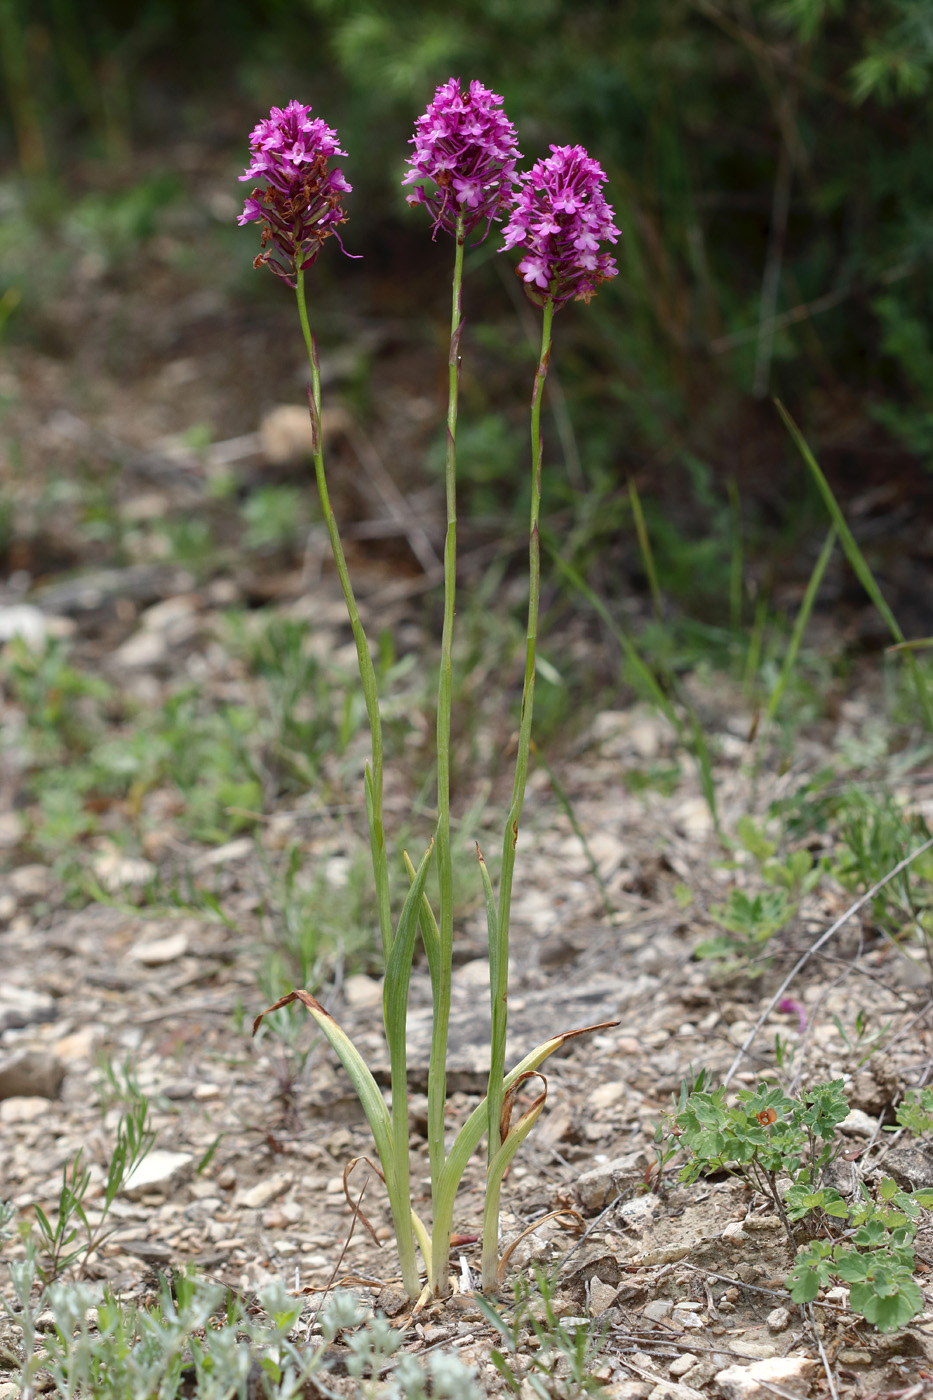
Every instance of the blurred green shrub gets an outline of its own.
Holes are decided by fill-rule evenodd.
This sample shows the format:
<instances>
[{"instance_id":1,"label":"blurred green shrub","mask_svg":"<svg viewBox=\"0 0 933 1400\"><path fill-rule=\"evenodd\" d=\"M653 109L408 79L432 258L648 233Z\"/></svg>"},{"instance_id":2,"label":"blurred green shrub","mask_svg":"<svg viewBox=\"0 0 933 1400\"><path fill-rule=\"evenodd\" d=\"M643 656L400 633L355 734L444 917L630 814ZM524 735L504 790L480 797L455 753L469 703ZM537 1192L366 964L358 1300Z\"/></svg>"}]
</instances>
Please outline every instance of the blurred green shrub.
<instances>
[{"instance_id":1,"label":"blurred green shrub","mask_svg":"<svg viewBox=\"0 0 933 1400\"><path fill-rule=\"evenodd\" d=\"M399 181L414 117L449 75L475 76L504 95L528 159L546 154L548 143L582 142L605 164L621 229L620 276L583 319L568 311L560 327L574 420L589 446L581 486L622 480L635 461L681 467L677 490L708 462L739 477L791 457L770 414L750 417L747 399L779 392L816 442L843 432L847 450L877 446L879 433L933 465L929 405L933 384L933 286L926 272L933 244L930 86L933 46L928 0L494 0L305 0L290 6L279 0L149 0L134 7L96 0L0 0L0 58L6 131L0 131L0 152L29 174L66 170L79 132L99 151L124 157L133 141L198 136L245 151L247 127L274 103L299 95L337 127L349 153L354 250L367 252L366 270L387 282L423 275L426 230L407 218ZM476 265L472 305L502 308L502 289L487 261ZM762 462L761 430L774 435Z\"/></svg>"}]
</instances>

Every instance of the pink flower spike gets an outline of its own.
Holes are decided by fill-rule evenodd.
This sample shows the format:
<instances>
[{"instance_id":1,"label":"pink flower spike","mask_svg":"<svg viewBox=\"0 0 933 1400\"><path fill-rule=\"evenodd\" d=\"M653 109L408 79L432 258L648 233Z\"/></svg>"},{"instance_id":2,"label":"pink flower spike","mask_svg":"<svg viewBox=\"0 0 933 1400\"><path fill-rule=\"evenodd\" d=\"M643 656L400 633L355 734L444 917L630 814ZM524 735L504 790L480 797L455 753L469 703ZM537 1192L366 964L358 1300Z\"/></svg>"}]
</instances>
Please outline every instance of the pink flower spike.
<instances>
[{"instance_id":1,"label":"pink flower spike","mask_svg":"<svg viewBox=\"0 0 933 1400\"><path fill-rule=\"evenodd\" d=\"M608 253L599 251L601 241L616 242L619 236L612 209L606 202L601 189L607 178L599 164L580 146L551 146L551 156L536 163L530 172L522 176L521 188L505 230L501 251L517 246L524 254L516 270L523 278L530 298L540 305L552 297L556 309L573 299L589 301L601 283L618 274L615 261Z\"/></svg>"},{"instance_id":2,"label":"pink flower spike","mask_svg":"<svg viewBox=\"0 0 933 1400\"><path fill-rule=\"evenodd\" d=\"M254 266L266 265L282 280L294 288L296 271L309 268L322 250L325 240L333 234L341 242L336 230L346 219L340 199L352 189L339 168L329 169L330 158L347 153L340 148L337 133L319 119L310 118L311 107L292 100L284 110L273 106L269 118L259 122L250 136L251 162L239 180L264 179L267 185L253 190L237 220L240 225L255 222L261 225L261 252L254 261Z\"/></svg>"},{"instance_id":3,"label":"pink flower spike","mask_svg":"<svg viewBox=\"0 0 933 1400\"><path fill-rule=\"evenodd\" d=\"M501 109L503 100L474 79L465 93L455 77L436 89L435 98L415 124L414 149L403 185L425 180L433 182L433 190L420 183L407 197L409 205L425 204L433 219L435 237L439 227L454 235L460 217L466 234L485 222L484 239L492 223L508 213L517 183L514 166L520 157L514 127Z\"/></svg>"},{"instance_id":4,"label":"pink flower spike","mask_svg":"<svg viewBox=\"0 0 933 1400\"><path fill-rule=\"evenodd\" d=\"M796 1014L799 1019L799 1031L801 1034L806 1030L807 1020L805 1009L799 1001L789 997L785 997L779 1002L776 1009L780 1012L788 1014Z\"/></svg>"}]
</instances>

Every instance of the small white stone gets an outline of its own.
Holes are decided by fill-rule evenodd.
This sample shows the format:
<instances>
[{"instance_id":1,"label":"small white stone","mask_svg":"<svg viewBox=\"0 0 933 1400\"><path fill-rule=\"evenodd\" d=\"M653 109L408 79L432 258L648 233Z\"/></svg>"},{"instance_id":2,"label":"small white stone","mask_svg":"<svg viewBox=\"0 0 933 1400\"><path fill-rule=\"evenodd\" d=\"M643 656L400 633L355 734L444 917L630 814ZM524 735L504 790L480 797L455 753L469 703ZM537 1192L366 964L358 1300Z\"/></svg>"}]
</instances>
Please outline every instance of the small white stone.
<instances>
[{"instance_id":1,"label":"small white stone","mask_svg":"<svg viewBox=\"0 0 933 1400\"><path fill-rule=\"evenodd\" d=\"M661 1321L668 1317L672 1310L673 1304L671 1300L663 1299L656 1299L648 1302L643 1310L643 1316L649 1320L657 1322Z\"/></svg>"},{"instance_id":2,"label":"small white stone","mask_svg":"<svg viewBox=\"0 0 933 1400\"><path fill-rule=\"evenodd\" d=\"M10 891L21 901L25 901L43 898L50 892L53 881L52 871L47 867L37 863L30 863L17 867L5 877Z\"/></svg>"},{"instance_id":3,"label":"small white stone","mask_svg":"<svg viewBox=\"0 0 933 1400\"><path fill-rule=\"evenodd\" d=\"M287 1174L276 1174L259 1182L249 1189L238 1194L237 1204L250 1209L263 1209L273 1200L284 1193L292 1185L292 1177Z\"/></svg>"},{"instance_id":4,"label":"small white stone","mask_svg":"<svg viewBox=\"0 0 933 1400\"><path fill-rule=\"evenodd\" d=\"M177 960L188 951L188 937L184 931L178 931L163 938L136 944L129 954L132 959L149 967L161 966Z\"/></svg>"},{"instance_id":5,"label":"small white stone","mask_svg":"<svg viewBox=\"0 0 933 1400\"><path fill-rule=\"evenodd\" d=\"M111 661L114 666L127 670L145 670L161 664L167 656L168 649L165 637L159 632L142 629L133 634L111 654Z\"/></svg>"},{"instance_id":6,"label":"small white stone","mask_svg":"<svg viewBox=\"0 0 933 1400\"><path fill-rule=\"evenodd\" d=\"M193 1169L194 1159L193 1154L155 1149L137 1165L124 1184L121 1192L130 1199L139 1199L148 1195L168 1194L178 1188Z\"/></svg>"},{"instance_id":7,"label":"small white stone","mask_svg":"<svg viewBox=\"0 0 933 1400\"><path fill-rule=\"evenodd\" d=\"M695 1354L688 1352L684 1352L669 1364L669 1373L676 1378L683 1377L697 1364L698 1358Z\"/></svg>"},{"instance_id":8,"label":"small white stone","mask_svg":"<svg viewBox=\"0 0 933 1400\"><path fill-rule=\"evenodd\" d=\"M839 1130L848 1136L866 1138L870 1138L874 1134L878 1121L860 1109L851 1109L846 1118L839 1123Z\"/></svg>"},{"instance_id":9,"label":"small white stone","mask_svg":"<svg viewBox=\"0 0 933 1400\"><path fill-rule=\"evenodd\" d=\"M95 856L92 865L92 871L102 886L110 893L116 893L128 886L141 886L153 880L158 872L156 866L145 859L126 856L115 847L108 845Z\"/></svg>"},{"instance_id":10,"label":"small white stone","mask_svg":"<svg viewBox=\"0 0 933 1400\"><path fill-rule=\"evenodd\" d=\"M363 1009L379 1005L382 1000L383 990L380 982L363 974L352 974L345 979L342 986L343 998L348 1006Z\"/></svg>"},{"instance_id":11,"label":"small white stone","mask_svg":"<svg viewBox=\"0 0 933 1400\"><path fill-rule=\"evenodd\" d=\"M717 1387L726 1400L757 1400L773 1393L767 1387L776 1385L785 1386L804 1381L818 1366L816 1359L799 1356L785 1356L754 1361L747 1366L733 1365L717 1373L714 1378Z\"/></svg>"},{"instance_id":12,"label":"small white stone","mask_svg":"<svg viewBox=\"0 0 933 1400\"><path fill-rule=\"evenodd\" d=\"M789 1309L784 1306L778 1306L771 1311L766 1319L769 1330L773 1333L779 1333L785 1331L790 1325L791 1317Z\"/></svg>"},{"instance_id":13,"label":"small white stone","mask_svg":"<svg viewBox=\"0 0 933 1400\"><path fill-rule=\"evenodd\" d=\"M18 637L30 647L37 650L44 645L48 632L46 618L41 609L29 604L0 605L0 644L8 642L14 637Z\"/></svg>"},{"instance_id":14,"label":"small white stone","mask_svg":"<svg viewBox=\"0 0 933 1400\"><path fill-rule=\"evenodd\" d=\"M684 836L697 838L708 835L713 829L713 818L707 803L702 797L691 797L678 804L672 814L673 823Z\"/></svg>"},{"instance_id":15,"label":"small white stone","mask_svg":"<svg viewBox=\"0 0 933 1400\"><path fill-rule=\"evenodd\" d=\"M50 1110L50 1103L48 1098L33 1096L21 1096L0 1101L0 1121L6 1124L27 1123L36 1121L48 1115Z\"/></svg>"}]
</instances>

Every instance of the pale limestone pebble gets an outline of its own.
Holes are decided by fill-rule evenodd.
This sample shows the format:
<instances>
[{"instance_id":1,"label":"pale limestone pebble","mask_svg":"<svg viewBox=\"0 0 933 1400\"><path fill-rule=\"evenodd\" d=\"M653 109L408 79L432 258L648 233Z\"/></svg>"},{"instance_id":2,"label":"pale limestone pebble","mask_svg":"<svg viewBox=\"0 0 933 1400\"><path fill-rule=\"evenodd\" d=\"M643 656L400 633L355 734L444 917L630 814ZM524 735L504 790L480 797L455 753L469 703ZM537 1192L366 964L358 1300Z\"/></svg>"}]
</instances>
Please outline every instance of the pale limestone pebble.
<instances>
[{"instance_id":1,"label":"pale limestone pebble","mask_svg":"<svg viewBox=\"0 0 933 1400\"><path fill-rule=\"evenodd\" d=\"M555 902L553 892L544 885L527 884L513 897L512 914L513 923L523 923L528 925L535 934L545 933L564 920L566 914Z\"/></svg>"},{"instance_id":2,"label":"pale limestone pebble","mask_svg":"<svg viewBox=\"0 0 933 1400\"><path fill-rule=\"evenodd\" d=\"M175 1152L162 1149L153 1149L133 1170L123 1185L122 1194L134 1201L144 1197L166 1195L178 1189L192 1173L195 1161L193 1153Z\"/></svg>"},{"instance_id":3,"label":"pale limestone pebble","mask_svg":"<svg viewBox=\"0 0 933 1400\"><path fill-rule=\"evenodd\" d=\"M851 1137L871 1138L875 1131L878 1121L860 1109L851 1109L846 1118L841 1121L838 1126L840 1132Z\"/></svg>"},{"instance_id":4,"label":"pale limestone pebble","mask_svg":"<svg viewBox=\"0 0 933 1400\"><path fill-rule=\"evenodd\" d=\"M352 974L344 980L341 990L343 998L347 1006L356 1009L365 1009L375 1007L381 1004L383 995L383 990L381 982L364 974Z\"/></svg>"},{"instance_id":5,"label":"pale limestone pebble","mask_svg":"<svg viewBox=\"0 0 933 1400\"><path fill-rule=\"evenodd\" d=\"M610 1309L614 1303L619 1290L617 1284L605 1283L595 1274L590 1281L588 1293L588 1302L590 1317L599 1317Z\"/></svg>"},{"instance_id":6,"label":"pale limestone pebble","mask_svg":"<svg viewBox=\"0 0 933 1400\"><path fill-rule=\"evenodd\" d=\"M8 890L14 895L21 904L33 902L47 897L53 889L54 879L52 871L46 866L36 862L18 866L5 877Z\"/></svg>"},{"instance_id":7,"label":"pale limestone pebble","mask_svg":"<svg viewBox=\"0 0 933 1400\"><path fill-rule=\"evenodd\" d=\"M267 464L278 467L298 464L313 457L313 442L310 412L307 405L283 404L272 408L262 418L258 432L260 451ZM323 444L351 428L351 419L345 409L335 407L321 411L321 433Z\"/></svg>"},{"instance_id":8,"label":"pale limestone pebble","mask_svg":"<svg viewBox=\"0 0 933 1400\"><path fill-rule=\"evenodd\" d=\"M606 1400L647 1400L653 1388L653 1383L641 1380L622 1380L612 1382L598 1393Z\"/></svg>"},{"instance_id":9,"label":"pale limestone pebble","mask_svg":"<svg viewBox=\"0 0 933 1400\"><path fill-rule=\"evenodd\" d=\"M49 1098L37 1096L19 1096L0 1101L0 1122L9 1125L29 1124L46 1118L50 1109Z\"/></svg>"},{"instance_id":10,"label":"pale limestone pebble","mask_svg":"<svg viewBox=\"0 0 933 1400\"><path fill-rule=\"evenodd\" d=\"M673 1310L671 1314L671 1322L682 1329L687 1330L694 1330L701 1329L704 1325L704 1318L689 1303L679 1303Z\"/></svg>"},{"instance_id":11,"label":"pale limestone pebble","mask_svg":"<svg viewBox=\"0 0 933 1400\"><path fill-rule=\"evenodd\" d=\"M48 629L46 616L41 609L31 604L17 603L0 606L0 647L17 637L33 650L42 651L48 635Z\"/></svg>"},{"instance_id":12,"label":"pale limestone pebble","mask_svg":"<svg viewBox=\"0 0 933 1400\"><path fill-rule=\"evenodd\" d=\"M203 853L191 862L191 870L198 872L231 864L251 856L256 848L252 837L239 837L221 846L215 847Z\"/></svg>"},{"instance_id":13,"label":"pale limestone pebble","mask_svg":"<svg viewBox=\"0 0 933 1400\"><path fill-rule=\"evenodd\" d=\"M643 1316L650 1321L661 1322L669 1316L673 1307L673 1302L668 1299L658 1298L648 1302L643 1309Z\"/></svg>"},{"instance_id":14,"label":"pale limestone pebble","mask_svg":"<svg viewBox=\"0 0 933 1400\"><path fill-rule=\"evenodd\" d=\"M635 1152L626 1152L625 1156L616 1156L607 1162L601 1162L577 1178L576 1192L580 1202L586 1210L600 1211L622 1194L626 1187L642 1177L649 1163L649 1156L640 1148ZM625 1221L632 1228L637 1228L637 1220L645 1213L641 1209ZM628 1201L627 1205L640 1205L644 1201L657 1201L657 1197L642 1196L633 1201ZM648 1214L656 1214L657 1206L653 1205Z\"/></svg>"},{"instance_id":15,"label":"pale limestone pebble","mask_svg":"<svg viewBox=\"0 0 933 1400\"><path fill-rule=\"evenodd\" d=\"M669 1368L670 1375L679 1380L684 1377L696 1366L699 1359L698 1356L690 1352L684 1352L670 1363Z\"/></svg>"},{"instance_id":16,"label":"pale limestone pebble","mask_svg":"<svg viewBox=\"0 0 933 1400\"><path fill-rule=\"evenodd\" d=\"M783 1357L772 1357L752 1362L748 1365L732 1365L715 1374L714 1383L725 1400L757 1400L773 1394L772 1386L786 1387L804 1384L819 1366L817 1359L796 1355Z\"/></svg>"},{"instance_id":17,"label":"pale limestone pebble","mask_svg":"<svg viewBox=\"0 0 933 1400\"><path fill-rule=\"evenodd\" d=\"M624 1081L619 1078L596 1086L589 1095L588 1102L593 1109L603 1110L614 1106L627 1097L627 1090Z\"/></svg>"},{"instance_id":18,"label":"pale limestone pebble","mask_svg":"<svg viewBox=\"0 0 933 1400\"><path fill-rule=\"evenodd\" d=\"M773 1333L780 1333L786 1331L790 1325L791 1319L790 1310L784 1306L777 1306L768 1315L766 1321L769 1330Z\"/></svg>"},{"instance_id":19,"label":"pale limestone pebble","mask_svg":"<svg viewBox=\"0 0 933 1400\"><path fill-rule=\"evenodd\" d=\"M24 1097L39 1097L49 1100L59 1098L66 1067L57 1056L47 1051L23 1049L11 1053L0 1058L0 1100Z\"/></svg>"},{"instance_id":20,"label":"pale limestone pebble","mask_svg":"<svg viewBox=\"0 0 933 1400\"><path fill-rule=\"evenodd\" d=\"M712 815L708 803L700 795L682 800L671 813L671 819L675 828L686 838L696 840L710 835L714 827Z\"/></svg>"},{"instance_id":21,"label":"pale limestone pebble","mask_svg":"<svg viewBox=\"0 0 933 1400\"><path fill-rule=\"evenodd\" d=\"M68 1062L90 1060L97 1045L107 1032L102 1022L90 1022L73 1030L54 1041L52 1048L61 1059Z\"/></svg>"},{"instance_id":22,"label":"pale limestone pebble","mask_svg":"<svg viewBox=\"0 0 933 1400\"><path fill-rule=\"evenodd\" d=\"M682 1382L662 1379L654 1386L649 1395L648 1400L702 1400L702 1392Z\"/></svg>"},{"instance_id":23,"label":"pale limestone pebble","mask_svg":"<svg viewBox=\"0 0 933 1400\"><path fill-rule=\"evenodd\" d=\"M293 1177L287 1173L277 1173L261 1180L251 1187L238 1193L235 1203L237 1207L244 1207L248 1209L263 1209L289 1189L293 1183ZM340 1179L340 1189L342 1194L342 1179Z\"/></svg>"},{"instance_id":24,"label":"pale limestone pebble","mask_svg":"<svg viewBox=\"0 0 933 1400\"><path fill-rule=\"evenodd\" d=\"M189 940L187 931L180 929L161 938L144 940L137 943L129 950L129 958L147 967L159 967L178 960L188 952Z\"/></svg>"},{"instance_id":25,"label":"pale limestone pebble","mask_svg":"<svg viewBox=\"0 0 933 1400\"><path fill-rule=\"evenodd\" d=\"M850 1347L841 1349L836 1355L836 1361L842 1365L868 1366L872 1364L873 1358L872 1354L868 1349Z\"/></svg>"},{"instance_id":26,"label":"pale limestone pebble","mask_svg":"<svg viewBox=\"0 0 933 1400\"><path fill-rule=\"evenodd\" d=\"M110 893L117 893L128 887L140 887L152 881L157 874L157 867L151 862L140 857L128 856L111 843L106 842L92 860L91 865L93 873L104 889Z\"/></svg>"},{"instance_id":27,"label":"pale limestone pebble","mask_svg":"<svg viewBox=\"0 0 933 1400\"><path fill-rule=\"evenodd\" d=\"M132 635L110 654L111 664L122 670L132 670L147 671L162 664L168 658L168 645L164 635L156 631L140 630Z\"/></svg>"},{"instance_id":28,"label":"pale limestone pebble","mask_svg":"<svg viewBox=\"0 0 933 1400\"><path fill-rule=\"evenodd\" d=\"M59 1015L57 1002L49 993L11 982L0 982L0 1033L10 1029L19 1029L32 1025L55 1021Z\"/></svg>"}]
</instances>

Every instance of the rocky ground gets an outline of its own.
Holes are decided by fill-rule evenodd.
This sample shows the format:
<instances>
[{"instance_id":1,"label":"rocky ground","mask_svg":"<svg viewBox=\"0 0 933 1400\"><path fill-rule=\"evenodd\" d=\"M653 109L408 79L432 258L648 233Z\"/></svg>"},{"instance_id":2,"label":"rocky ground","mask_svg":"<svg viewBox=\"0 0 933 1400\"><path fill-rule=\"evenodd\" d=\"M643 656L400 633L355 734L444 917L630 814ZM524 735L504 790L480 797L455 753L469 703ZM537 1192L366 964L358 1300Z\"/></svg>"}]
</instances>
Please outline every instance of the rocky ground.
<instances>
[{"instance_id":1,"label":"rocky ground","mask_svg":"<svg viewBox=\"0 0 933 1400\"><path fill-rule=\"evenodd\" d=\"M81 373L36 350L3 366L15 517L0 625L6 629L0 788L0 1134L2 1193L22 1212L55 1209L63 1168L83 1150L98 1198L129 1086L148 1095L157 1146L111 1210L113 1233L89 1261L89 1273L129 1301L151 1298L158 1272L188 1264L250 1296L275 1277L304 1297L309 1324L326 1288L342 1281L406 1328L406 1350L454 1347L495 1395L504 1384L488 1358L497 1338L470 1293L479 1247L467 1241L452 1249L453 1301L412 1309L400 1293L386 1205L371 1181L365 1207L379 1244L352 1223L342 1183L346 1163L371 1151L367 1129L346 1077L299 1014L251 1040L250 1021L269 999L269 956L286 941L285 879L297 859L307 900L366 903L361 774L367 743L358 725L322 759L316 786L266 784L221 806L232 818L219 838L194 829L169 765L153 783L85 799L71 850L36 840L37 737L62 721L41 719L38 693L14 686L16 634L67 642L70 662L108 682L113 730L163 703L181 681L236 708L268 697L231 644L225 616L236 608L306 626L316 661L348 675L353 651L322 540L313 526L293 564L230 540L208 566L167 547L156 526L220 510L210 484L231 471L241 493L296 465L294 402L200 448L182 430L203 419L188 355L167 355L158 379L119 385L99 358ZM783 1288L793 1253L770 1205L727 1176L678 1185L676 1158L658 1175L655 1134L684 1080L702 1068L739 1089L764 1077L806 1084L844 1077L850 1104L845 1190L890 1171L904 1184L933 1185L933 1158L887 1130L903 1091L929 1078L931 985L921 943L883 938L863 907L805 965L787 990L803 1012L773 1006L782 979L856 897L828 872L759 959L724 968L694 955L717 929L709 913L733 886L756 888L753 862L726 859L693 765L665 720L621 687L584 712L529 781L513 909L510 1060L555 1031L613 1021L548 1062L548 1108L504 1182L502 1243L516 1240L501 1305L508 1316L511 1283L553 1270L552 1308L563 1321L595 1320L603 1330L592 1370L607 1396L641 1400L821 1394L921 1396L933 1371L933 1299L906 1331L883 1337L851 1314L844 1288L829 1289L806 1317ZM930 813L930 772L909 722L880 739L886 702L873 664L833 682L833 700L798 726L790 752L758 733L742 689L722 676L696 675L687 683L711 743L722 831L804 792L816 773L886 781L911 812ZM352 413L330 419L330 445L355 493L376 503L350 531L370 635L393 628L401 661L430 651L433 619L421 602L437 584L437 500L398 484ZM482 1094L488 1063L484 924L471 862L474 838L494 853L508 776L499 771L510 734L485 701L490 675L474 657L461 699L491 730L465 729L456 797L464 912L457 925L448 1114L453 1129ZM319 994L386 1082L378 963L371 949L327 943L310 958ZM397 729L385 784L391 836L418 846L430 830L430 801L409 775L428 732L403 665L390 682ZM424 1207L429 981L420 963L412 975L409 1061L414 1191ZM573 670L605 644L571 618L548 638L548 656ZM465 1176L454 1227L468 1241L480 1226L483 1174L478 1160ZM465 532L464 577L480 578L496 550L482 530ZM421 389L406 399L409 446L428 433ZM97 541L88 527L88 482L109 502ZM817 856L832 849L831 833L813 828L789 840ZM917 1248L923 1287L933 1262L924 1230ZM228 327L213 325L218 366ZM525 1329L519 1349L530 1363L534 1337ZM81 397L93 371L96 402Z\"/></svg>"}]
</instances>

